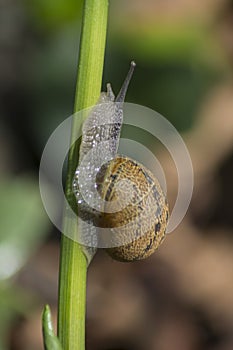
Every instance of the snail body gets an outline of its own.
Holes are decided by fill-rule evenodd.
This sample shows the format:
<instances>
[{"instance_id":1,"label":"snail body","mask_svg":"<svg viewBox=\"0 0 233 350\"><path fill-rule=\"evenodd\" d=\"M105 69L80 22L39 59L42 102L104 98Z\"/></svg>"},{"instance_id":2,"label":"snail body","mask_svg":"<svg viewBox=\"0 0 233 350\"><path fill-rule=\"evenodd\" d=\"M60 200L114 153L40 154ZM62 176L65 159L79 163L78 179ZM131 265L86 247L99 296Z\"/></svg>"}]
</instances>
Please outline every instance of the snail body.
<instances>
[{"instance_id":1,"label":"snail body","mask_svg":"<svg viewBox=\"0 0 233 350\"><path fill-rule=\"evenodd\" d=\"M133 261L143 259L151 255L164 240L169 213L167 202L157 179L149 170L134 160L117 154L123 117L123 103L129 82L133 73L135 63L132 62L128 75L116 99L109 83L107 87L107 93L101 93L100 100L88 117L83 126L82 141L80 149L80 159L73 183L73 189L78 205L78 213L82 221L81 230L91 237L92 233L105 228L110 228L113 239L111 244L105 245L105 240L110 238L106 234L98 236L99 241L97 246L106 247L106 252L113 258L120 261ZM92 197L91 206L85 199ZM94 250L89 248L89 254L94 254ZM80 181L82 170L84 175L83 180ZM87 169L90 175L85 177ZM95 180L90 182L89 178Z\"/></svg>"}]
</instances>

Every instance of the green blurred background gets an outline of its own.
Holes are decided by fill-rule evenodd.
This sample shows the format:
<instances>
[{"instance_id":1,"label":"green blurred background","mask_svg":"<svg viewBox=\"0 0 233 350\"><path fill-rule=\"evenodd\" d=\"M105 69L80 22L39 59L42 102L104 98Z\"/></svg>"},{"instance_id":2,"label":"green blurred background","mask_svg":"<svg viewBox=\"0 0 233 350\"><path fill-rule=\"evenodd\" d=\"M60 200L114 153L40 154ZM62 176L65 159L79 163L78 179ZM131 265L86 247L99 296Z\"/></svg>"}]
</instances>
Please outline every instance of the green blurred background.
<instances>
[{"instance_id":1,"label":"green blurred background","mask_svg":"<svg viewBox=\"0 0 233 350\"><path fill-rule=\"evenodd\" d=\"M131 264L118 263L99 252L89 269L87 299L87 350L233 350L233 217L232 213L233 184L233 86L232 82L233 58L233 2L229 0L200 1L190 0L140 0L116 1L111 0L103 83L103 91L109 80L117 93L132 59L137 62L137 68L127 96L127 101L147 106L167 117L182 134L192 157L195 179L194 196L189 210L183 222L165 241L162 247L148 261ZM81 17L83 2L76 0L2 0L0 4L0 160L0 350L42 349L40 318L43 305L47 302L51 305L55 323L56 313L60 233L53 228L42 206L38 185L38 171L41 154L47 138L57 125L72 113L74 100ZM164 150L159 150L159 157L164 168L168 184L168 199L172 208L177 188L175 169Z\"/></svg>"}]
</instances>

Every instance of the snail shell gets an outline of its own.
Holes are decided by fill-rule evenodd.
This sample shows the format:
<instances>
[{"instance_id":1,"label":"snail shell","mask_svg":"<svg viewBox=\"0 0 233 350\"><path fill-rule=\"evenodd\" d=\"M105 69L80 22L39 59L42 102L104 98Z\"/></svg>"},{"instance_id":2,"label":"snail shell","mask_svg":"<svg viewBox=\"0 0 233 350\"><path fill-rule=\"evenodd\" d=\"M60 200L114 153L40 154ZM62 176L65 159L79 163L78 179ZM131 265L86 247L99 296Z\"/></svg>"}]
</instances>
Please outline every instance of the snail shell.
<instances>
[{"instance_id":1,"label":"snail shell","mask_svg":"<svg viewBox=\"0 0 233 350\"><path fill-rule=\"evenodd\" d=\"M116 244L128 241L130 233L132 237L132 242L111 248L106 249L107 253L115 259L123 262L139 260L149 257L158 247L162 242L165 236L166 227L168 219L168 206L158 181L152 173L142 165L127 157L121 156L117 156L103 167L97 177L97 188L101 195L107 202L116 200L123 201L127 198L128 194L123 186L122 190L116 185L122 180L127 179L131 184L131 203L121 210L114 213L104 213L98 220L100 226L106 225L116 230ZM118 227L122 228L117 232ZM127 229L121 229L127 227Z\"/></svg>"},{"instance_id":2,"label":"snail shell","mask_svg":"<svg viewBox=\"0 0 233 350\"><path fill-rule=\"evenodd\" d=\"M99 102L93 109L83 125L82 141L80 149L79 165L74 176L73 189L78 205L78 214L82 221L81 231L91 239L99 227L110 228L114 235L114 244L105 250L114 259L125 262L143 259L151 255L163 241L169 214L167 202L158 181L152 173L142 165L131 159L117 154L123 117L123 103L129 83L136 63L131 62L131 67L124 83L116 99L109 83L107 87L107 93L101 93ZM88 168L88 176L83 180L87 183L89 178L94 178L94 182L87 191L87 196L93 196L93 203L96 205L91 206L85 201L79 181L81 176L81 170L85 172ZM85 251L89 262L95 252L95 248L88 248ZM109 206L113 209L116 204L116 210L108 210ZM97 246L105 246L98 242ZM94 197L95 192L98 197Z\"/></svg>"}]
</instances>

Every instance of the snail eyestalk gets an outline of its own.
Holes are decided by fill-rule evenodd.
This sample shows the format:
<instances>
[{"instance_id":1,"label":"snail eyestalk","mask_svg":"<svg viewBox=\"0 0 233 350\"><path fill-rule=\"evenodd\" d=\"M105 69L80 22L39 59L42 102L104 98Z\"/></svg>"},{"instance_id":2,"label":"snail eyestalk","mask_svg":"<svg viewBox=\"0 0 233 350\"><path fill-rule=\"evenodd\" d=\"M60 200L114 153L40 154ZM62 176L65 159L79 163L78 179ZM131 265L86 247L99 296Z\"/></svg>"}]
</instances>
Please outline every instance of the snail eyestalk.
<instances>
[{"instance_id":1,"label":"snail eyestalk","mask_svg":"<svg viewBox=\"0 0 233 350\"><path fill-rule=\"evenodd\" d=\"M125 97L127 92L128 86L131 80L134 70L135 66L136 68L136 63L133 61L131 61L130 69L129 70L125 80L116 98L115 102L124 102Z\"/></svg>"}]
</instances>

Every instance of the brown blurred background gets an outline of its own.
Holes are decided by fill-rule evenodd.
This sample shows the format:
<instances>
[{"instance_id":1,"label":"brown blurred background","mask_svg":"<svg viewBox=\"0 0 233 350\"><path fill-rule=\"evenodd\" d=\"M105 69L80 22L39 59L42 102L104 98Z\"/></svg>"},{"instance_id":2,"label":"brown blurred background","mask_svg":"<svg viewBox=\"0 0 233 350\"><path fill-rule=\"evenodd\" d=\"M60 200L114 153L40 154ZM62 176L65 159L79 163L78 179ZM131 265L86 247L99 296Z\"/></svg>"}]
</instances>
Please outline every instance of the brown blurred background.
<instances>
[{"instance_id":1,"label":"brown blurred background","mask_svg":"<svg viewBox=\"0 0 233 350\"><path fill-rule=\"evenodd\" d=\"M88 350L233 350L233 213L232 209L233 185L233 2L229 0L200 1L192 0L111 0L110 5L109 24L103 86L110 81L117 92L133 57L137 63L137 69L127 96L127 101L147 106L167 117L182 134L192 157L195 180L194 194L188 213L180 226L168 236L158 251L148 260L130 264L117 263L100 251L89 267L87 297L87 321L86 346ZM72 113L76 75L82 2L75 0L1 0L0 7L0 175L0 350L42 350L42 341L40 319L43 305L49 302L56 320L57 290L60 234L52 226L43 209L38 190L38 170L42 150L49 135L58 124ZM168 185L168 199L172 208L177 190L177 175L171 161L163 149L155 151L164 167Z\"/></svg>"}]
</instances>

